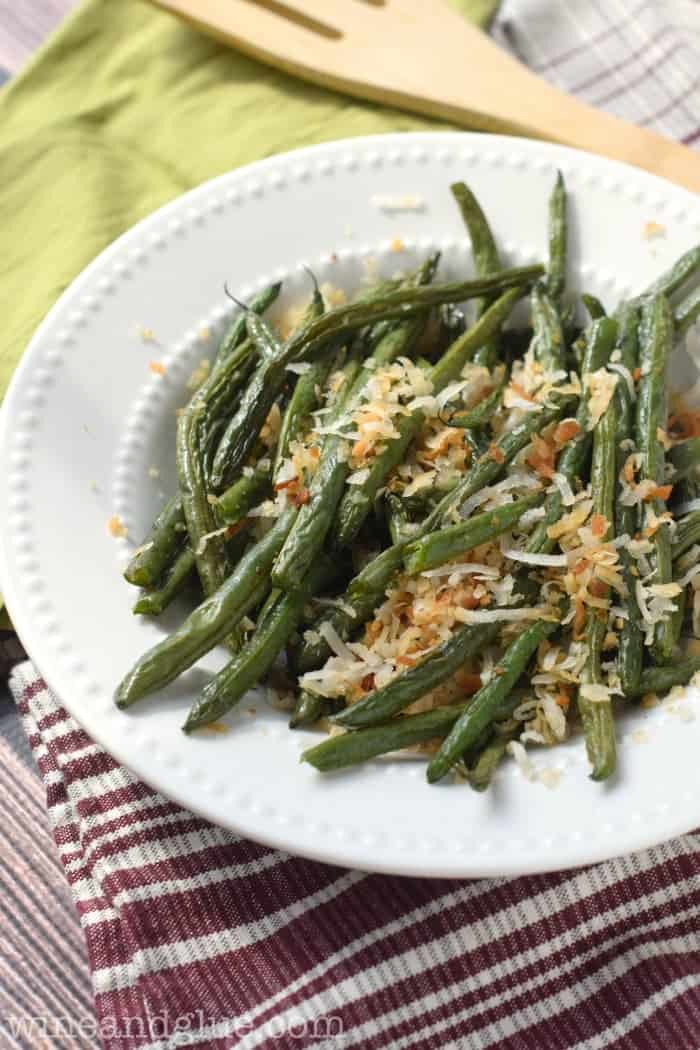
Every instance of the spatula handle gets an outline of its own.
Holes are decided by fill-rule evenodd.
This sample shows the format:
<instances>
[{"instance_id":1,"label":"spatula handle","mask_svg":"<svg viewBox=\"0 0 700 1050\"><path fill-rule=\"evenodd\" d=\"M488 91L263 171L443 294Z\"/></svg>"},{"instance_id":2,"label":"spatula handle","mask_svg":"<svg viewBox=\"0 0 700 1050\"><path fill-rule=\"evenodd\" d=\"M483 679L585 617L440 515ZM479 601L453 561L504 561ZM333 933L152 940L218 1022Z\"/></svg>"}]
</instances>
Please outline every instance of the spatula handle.
<instances>
[{"instance_id":1,"label":"spatula handle","mask_svg":"<svg viewBox=\"0 0 700 1050\"><path fill-rule=\"evenodd\" d=\"M474 30L456 16L452 17L450 34L445 38L442 9L443 30L438 61L434 59L434 76L423 68L421 77L426 105L414 100L422 110L468 127L525 135L581 149L634 165L670 180L696 193L700 193L700 154L684 146L590 106L566 94L529 70L483 35L475 48ZM483 111L464 106L466 78L477 78L483 103Z\"/></svg>"}]
</instances>

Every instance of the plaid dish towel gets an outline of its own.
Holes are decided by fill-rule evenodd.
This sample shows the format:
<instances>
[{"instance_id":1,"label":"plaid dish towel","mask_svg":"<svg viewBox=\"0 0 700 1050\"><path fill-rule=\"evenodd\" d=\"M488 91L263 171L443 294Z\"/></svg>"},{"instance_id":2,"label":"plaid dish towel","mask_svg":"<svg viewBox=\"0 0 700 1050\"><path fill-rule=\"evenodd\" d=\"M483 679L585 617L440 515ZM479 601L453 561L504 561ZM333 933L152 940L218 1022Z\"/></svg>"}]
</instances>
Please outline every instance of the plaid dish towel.
<instances>
[{"instance_id":1,"label":"plaid dish towel","mask_svg":"<svg viewBox=\"0 0 700 1050\"><path fill-rule=\"evenodd\" d=\"M49 1011L30 1006L39 1027L17 1027L8 996L4 995L0 1030L10 1047L94 1046L100 1041L107 1050L162 1050L188 1045L243 1050L304 1047L409 1050L602 1050L606 1048L697 1050L700 1045L700 840L696 833L649 851L575 872L528 878L453 882L394 878L341 870L273 851L211 826L137 781L85 735L27 663L16 669L11 684L45 785L50 823L85 935L96 1005L95 1019L69 1012L77 1003L53 1001ZM700 4L684 0L505 0L494 28L497 37L537 71L587 101L700 147ZM30 874L6 851L0 878L19 888ZM17 801L2 793L2 826L24 831ZM41 951L31 930L18 927L39 972ZM11 954L0 953L6 983L14 980Z\"/></svg>"}]
</instances>

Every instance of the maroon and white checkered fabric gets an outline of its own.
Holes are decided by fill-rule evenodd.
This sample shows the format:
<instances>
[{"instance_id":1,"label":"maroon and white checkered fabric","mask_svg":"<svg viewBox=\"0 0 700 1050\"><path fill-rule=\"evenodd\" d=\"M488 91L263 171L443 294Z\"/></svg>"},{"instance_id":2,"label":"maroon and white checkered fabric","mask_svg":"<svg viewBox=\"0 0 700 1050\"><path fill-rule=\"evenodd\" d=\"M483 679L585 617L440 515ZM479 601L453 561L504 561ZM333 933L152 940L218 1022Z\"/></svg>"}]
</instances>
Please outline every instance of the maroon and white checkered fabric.
<instances>
[{"instance_id":1,"label":"maroon and white checkered fabric","mask_svg":"<svg viewBox=\"0 0 700 1050\"><path fill-rule=\"evenodd\" d=\"M77 985L72 997L50 976L81 960L67 933L38 940L22 908L50 928L51 900L38 893L37 870L7 851L0 860L0 906L15 894L17 959L32 958L35 973L41 975L41 945L51 960L43 975L33 982L2 952L0 1035L15 1047L91 1046L100 1039L107 1050L168 1050L181 1045L243 1050L306 1047L370 1050L601 1050L611 1048L698 1050L700 1043L700 837L695 833L648 852L575 872L528 878L455 882L393 878L331 868L267 849L211 826L137 781L88 738L53 697L28 663L17 669L12 683L46 789L50 822L84 929L97 1013L87 1018ZM588 101L700 148L700 2L688 0L504 0L493 32L543 76ZM0 794L0 830L14 827L25 852L33 824L23 826L19 764ZM46 1002L51 1007L47 1025L19 1031L12 1017L31 1027Z\"/></svg>"}]
</instances>

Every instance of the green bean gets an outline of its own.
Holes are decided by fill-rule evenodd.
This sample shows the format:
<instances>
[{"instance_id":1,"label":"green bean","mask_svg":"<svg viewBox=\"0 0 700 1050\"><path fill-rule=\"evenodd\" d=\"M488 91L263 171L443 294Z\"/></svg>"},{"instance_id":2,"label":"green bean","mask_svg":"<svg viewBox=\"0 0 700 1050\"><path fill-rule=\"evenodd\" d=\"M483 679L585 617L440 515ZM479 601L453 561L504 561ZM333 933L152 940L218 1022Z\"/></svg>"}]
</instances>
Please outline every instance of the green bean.
<instances>
[{"instance_id":1,"label":"green bean","mask_svg":"<svg viewBox=\"0 0 700 1050\"><path fill-rule=\"evenodd\" d=\"M607 615L594 608L589 608L586 619L587 658L581 673L581 684L578 691L577 704L582 723L588 758L592 768L591 776L593 780L600 781L612 775L616 765L616 753L615 732L611 700L594 701L584 694L586 686L604 685L601 657L604 638L607 632ZM593 499L593 511L604 518L607 524L602 540L613 539L617 419L617 400L613 396L595 430L591 474L591 488Z\"/></svg>"},{"instance_id":2,"label":"green bean","mask_svg":"<svg viewBox=\"0 0 700 1050\"><path fill-rule=\"evenodd\" d=\"M567 265L567 242L568 238L566 190L562 172L558 171L554 187L549 200L549 256L547 268L546 285L549 298L556 304L560 303L565 290Z\"/></svg>"},{"instance_id":3,"label":"green bean","mask_svg":"<svg viewBox=\"0 0 700 1050\"><path fill-rule=\"evenodd\" d=\"M301 760L310 764L320 772L328 772L352 766L383 754L387 754L444 735L466 709L465 704L439 708L418 714L401 716L383 725L331 737L301 753Z\"/></svg>"},{"instance_id":4,"label":"green bean","mask_svg":"<svg viewBox=\"0 0 700 1050\"><path fill-rule=\"evenodd\" d=\"M543 497L539 492L497 508L475 515L465 521L429 533L409 543L404 552L404 568L409 575L414 575L442 565L495 538L515 525L526 511L543 503Z\"/></svg>"},{"instance_id":5,"label":"green bean","mask_svg":"<svg viewBox=\"0 0 700 1050\"><path fill-rule=\"evenodd\" d=\"M349 471L346 440L336 435L330 435L324 439L319 464L309 490L309 502L303 507L276 563L273 575L276 582L285 589L290 589L304 575L321 549L327 534L333 523ZM352 368L352 374L347 376L344 396L338 400L336 409L332 416L332 422L338 426L341 419L350 415L361 402L364 391L376 368L385 366L404 354L410 353L425 325L425 315L409 320L387 330L376 343L369 359L362 366L358 353L346 364L346 369ZM432 279L439 260L439 255L433 255L423 263L411 281L417 287ZM362 352L362 340L356 344Z\"/></svg>"},{"instance_id":6,"label":"green bean","mask_svg":"<svg viewBox=\"0 0 700 1050\"><path fill-rule=\"evenodd\" d=\"M290 443L302 436L310 415L320 404L321 394L330 373L337 362L331 354L317 361L307 364L306 371L299 375L283 416L276 448L273 467L273 476L276 480L281 466L289 454Z\"/></svg>"},{"instance_id":7,"label":"green bean","mask_svg":"<svg viewBox=\"0 0 700 1050\"><path fill-rule=\"evenodd\" d=\"M468 661L482 652L498 635L500 625L494 624L480 625L464 625L456 629L451 638L439 645L416 664L404 671L385 686L369 693L333 717L332 721L346 728L359 729L380 723L408 707L412 703L445 682Z\"/></svg>"},{"instance_id":8,"label":"green bean","mask_svg":"<svg viewBox=\"0 0 700 1050\"><path fill-rule=\"evenodd\" d=\"M206 454L207 434L212 422L226 412L234 397L238 396L241 384L249 373L248 360L241 345L229 354L222 364L218 365L193 396L189 404L179 417L177 427L176 452L180 497L190 543L205 597L214 592L220 585L227 574L228 564L223 537L216 532L218 524L208 490Z\"/></svg>"},{"instance_id":9,"label":"green bean","mask_svg":"<svg viewBox=\"0 0 700 1050\"><path fill-rule=\"evenodd\" d=\"M429 511L446 495L454 490L460 482L461 477L458 473L451 476L439 478L433 485L424 488L407 496L400 493L400 498L408 513L424 515Z\"/></svg>"},{"instance_id":10,"label":"green bean","mask_svg":"<svg viewBox=\"0 0 700 1050\"><path fill-rule=\"evenodd\" d=\"M592 434L589 428L588 396L584 393L579 402L576 419L579 429L577 436L565 446L559 457L557 469L571 484L583 476L592 441ZM597 370L605 364L615 344L617 333L617 324L613 319L605 318L593 322L586 342L582 371L585 383L585 375ZM529 552L550 553L556 543L548 535L548 529L561 518L563 511L563 501L560 491L550 493L545 502L545 517L533 531L527 547Z\"/></svg>"},{"instance_id":11,"label":"green bean","mask_svg":"<svg viewBox=\"0 0 700 1050\"><path fill-rule=\"evenodd\" d=\"M178 594L196 577L195 560L191 547L187 545L180 552L165 574L163 581L158 585L156 589L143 592L132 609L135 614L159 616Z\"/></svg>"},{"instance_id":12,"label":"green bean","mask_svg":"<svg viewBox=\"0 0 700 1050\"><path fill-rule=\"evenodd\" d=\"M390 472L403 459L406 449L419 432L424 420L423 412L416 410L411 415L403 417L397 424L399 437L386 442L384 449L375 456L369 469L369 475L362 485L354 486L345 493L339 510L334 538L335 544L339 547L348 546L355 537L371 509L375 498ZM429 373L433 391L437 394L460 375L465 364L472 358L479 347L484 345L498 331L522 294L520 289L513 289L505 293L484 312L477 322L453 343Z\"/></svg>"},{"instance_id":13,"label":"green bean","mask_svg":"<svg viewBox=\"0 0 700 1050\"><path fill-rule=\"evenodd\" d=\"M664 666L647 668L643 671L638 685L635 691L635 696L643 696L649 694L665 694L674 687L686 685L694 675L700 671L700 656L693 656Z\"/></svg>"},{"instance_id":14,"label":"green bean","mask_svg":"<svg viewBox=\"0 0 700 1050\"><path fill-rule=\"evenodd\" d=\"M640 354L641 376L638 393L636 423L636 443L642 458L641 474L643 478L652 480L658 485L664 485L664 450L657 436L658 429L663 427L666 421L665 400L665 371L673 340L673 328L669 305L664 295L658 295L643 304L640 328ZM671 543L668 526L664 523L653 534L654 552L650 559L656 571L654 584L672 583ZM655 663L666 663L672 658L674 645L672 626L668 618L656 625L654 641L650 651ZM646 504L657 516L666 510L662 501L656 499Z\"/></svg>"},{"instance_id":15,"label":"green bean","mask_svg":"<svg viewBox=\"0 0 700 1050\"><path fill-rule=\"evenodd\" d=\"M506 371L502 378L492 392L485 397L472 408L464 413L450 417L447 425L468 430L479 429L489 422L501 404L504 389L508 382L508 374Z\"/></svg>"},{"instance_id":16,"label":"green bean","mask_svg":"<svg viewBox=\"0 0 700 1050\"><path fill-rule=\"evenodd\" d=\"M306 574L322 548L342 493L348 471L346 444L344 439L336 435L330 435L324 439L319 462L308 491L308 501L301 507L296 520L286 539L273 568L272 578L275 585L287 591L292 591ZM359 342L356 350L351 353L343 369L344 383L330 418L332 424L338 424L346 409L352 401L355 382L362 370L361 347Z\"/></svg>"},{"instance_id":17,"label":"green bean","mask_svg":"<svg viewBox=\"0 0 700 1050\"><path fill-rule=\"evenodd\" d=\"M457 203L470 238L477 276L481 277L500 272L502 266L495 240L487 219L477 199L469 187L463 182L453 184L450 188ZM498 358L499 349L498 339L495 337L476 351L474 362L492 368ZM489 298L476 302L476 313L477 319L489 305Z\"/></svg>"},{"instance_id":18,"label":"green bean","mask_svg":"<svg viewBox=\"0 0 700 1050\"><path fill-rule=\"evenodd\" d=\"M411 538L411 542L449 522L457 509L473 494L497 479L511 460L529 444L533 434L560 418L562 408L546 408L540 411L528 413L527 418L511 430L501 435L494 445L495 453L487 454L474 464L463 479L452 491L448 492L418 528ZM407 540L385 550L371 560L349 584L341 610L337 608L322 619L328 620L342 638L346 639L369 618L383 599L386 588L402 565ZM322 665L331 653L325 638L317 641L303 643L298 654L299 671L312 670Z\"/></svg>"},{"instance_id":19,"label":"green bean","mask_svg":"<svg viewBox=\"0 0 700 1050\"><path fill-rule=\"evenodd\" d=\"M222 389L219 396L213 396L208 400L201 419L201 449L206 475L209 477L214 456L222 435L225 431L236 397L244 387L255 368L257 359L255 347L250 339L246 339L216 368L226 369L238 362L235 376L228 388Z\"/></svg>"},{"instance_id":20,"label":"green bean","mask_svg":"<svg viewBox=\"0 0 700 1050\"><path fill-rule=\"evenodd\" d=\"M668 454L668 458L674 469L674 473L671 479L674 484L688 477L697 477L698 468L700 468L700 437L695 437L682 442L672 447Z\"/></svg>"},{"instance_id":21,"label":"green bean","mask_svg":"<svg viewBox=\"0 0 700 1050\"><path fill-rule=\"evenodd\" d=\"M688 586L682 588L681 592L677 597L675 611L670 614L671 633L673 640L674 649L679 644L687 610L688 600Z\"/></svg>"},{"instance_id":22,"label":"green bean","mask_svg":"<svg viewBox=\"0 0 700 1050\"><path fill-rule=\"evenodd\" d=\"M560 317L557 308L541 283L536 283L531 291L531 311L533 327L532 349L536 361L540 363L546 372L555 372L565 368L565 346Z\"/></svg>"},{"instance_id":23,"label":"green bean","mask_svg":"<svg viewBox=\"0 0 700 1050\"><path fill-rule=\"evenodd\" d=\"M390 493L385 497L386 507L386 514L387 524L393 545L400 542L406 533L410 528L410 522L408 512L403 500L394 493Z\"/></svg>"},{"instance_id":24,"label":"green bean","mask_svg":"<svg viewBox=\"0 0 700 1050\"><path fill-rule=\"evenodd\" d=\"M303 690L298 695L294 710L289 720L289 728L294 729L313 724L327 713L328 705L327 699L319 695Z\"/></svg>"},{"instance_id":25,"label":"green bean","mask_svg":"<svg viewBox=\"0 0 700 1050\"><path fill-rule=\"evenodd\" d=\"M127 571L145 580L147 574L154 582L143 585L153 588L139 598L133 611L137 613L160 614L188 579L189 573L184 567L194 565L194 556L188 543L183 547L186 532L181 500L178 495L168 502L154 525L152 533L145 542L141 552L136 553ZM256 468L251 477L243 477L217 499L215 506L219 520L226 524L237 524L257 501L263 498L270 481L269 471L261 471ZM132 578L128 582L137 582Z\"/></svg>"},{"instance_id":26,"label":"green bean","mask_svg":"<svg viewBox=\"0 0 700 1050\"><path fill-rule=\"evenodd\" d=\"M115 698L118 707L125 708L141 697L169 683L222 640L265 595L269 586L268 576L272 563L293 523L296 512L295 508L288 508L276 521L265 537L247 551L234 571L214 594L207 598L192 612L178 629L143 655L117 688Z\"/></svg>"},{"instance_id":27,"label":"green bean","mask_svg":"<svg viewBox=\"0 0 700 1050\"><path fill-rule=\"evenodd\" d=\"M237 349L246 337L246 321L245 312L238 312L225 331L219 344L215 360L216 364L220 364L227 359L232 352ZM261 314L278 298L282 285L279 281L269 286L257 294L250 302L249 308L256 313Z\"/></svg>"},{"instance_id":28,"label":"green bean","mask_svg":"<svg viewBox=\"0 0 700 1050\"><path fill-rule=\"evenodd\" d=\"M689 550L694 545L700 542L700 510L696 510L689 513L680 519L672 546L672 557L674 561Z\"/></svg>"},{"instance_id":29,"label":"green bean","mask_svg":"<svg viewBox=\"0 0 700 1050\"><path fill-rule=\"evenodd\" d=\"M589 314L592 321L600 319L608 315L603 304L597 297L587 293L581 293L581 299Z\"/></svg>"},{"instance_id":30,"label":"green bean","mask_svg":"<svg viewBox=\"0 0 700 1050\"><path fill-rule=\"evenodd\" d=\"M484 213L477 199L469 187L463 182L457 182L450 186L451 192L460 209L461 215L470 237L476 271L479 276L485 276L498 272L501 268L501 262L494 237Z\"/></svg>"},{"instance_id":31,"label":"green bean","mask_svg":"<svg viewBox=\"0 0 700 1050\"><path fill-rule=\"evenodd\" d=\"M635 594L636 578L632 570L637 567L625 544L620 550L620 558L627 594L623 599L628 615L624 620L619 636L617 667L624 694L631 695L637 687L643 664L643 637L640 614ZM629 441L633 438L635 413L631 395L626 383L618 381L615 394L617 401L618 421L616 471L618 479L629 453ZM624 303L619 312L619 346L622 363L631 374L638 365L638 340L639 308L633 303ZM624 505L620 499L621 485L618 481L615 503L615 527L617 535L635 535L638 527L636 508Z\"/></svg>"},{"instance_id":32,"label":"green bean","mask_svg":"<svg viewBox=\"0 0 700 1050\"><path fill-rule=\"evenodd\" d=\"M700 286L686 296L674 309L673 314L674 326L677 334L683 334L693 326L700 316Z\"/></svg>"},{"instance_id":33,"label":"green bean","mask_svg":"<svg viewBox=\"0 0 700 1050\"><path fill-rule=\"evenodd\" d=\"M135 551L124 573L125 580L136 586L149 587L157 585L164 572L171 563L185 540L186 530L180 497L176 496L168 500L156 518L151 530L141 546Z\"/></svg>"},{"instance_id":34,"label":"green bean","mask_svg":"<svg viewBox=\"0 0 700 1050\"><path fill-rule=\"evenodd\" d=\"M700 478L688 476L681 481L674 492L681 504L686 504L700 497Z\"/></svg>"},{"instance_id":35,"label":"green bean","mask_svg":"<svg viewBox=\"0 0 700 1050\"><path fill-rule=\"evenodd\" d=\"M504 709L520 676L524 673L531 658L541 642L558 627L558 623L540 620L526 628L509 646L498 663L502 674L495 677L477 692L453 726L437 753L428 765L427 778L431 784L443 778L465 752L477 743L482 734L493 725L497 718L503 717ZM517 696L512 699L513 709L517 706Z\"/></svg>"},{"instance_id":36,"label":"green bean","mask_svg":"<svg viewBox=\"0 0 700 1050\"><path fill-rule=\"evenodd\" d=\"M497 480L504 471L506 466L531 442L533 435L559 420L563 412L572 401L564 397L558 405L527 413L526 418L512 429L501 434L489 449L474 463L461 481L441 499L421 527L426 533L450 522L455 512L468 498Z\"/></svg>"},{"instance_id":37,"label":"green bean","mask_svg":"<svg viewBox=\"0 0 700 1050\"><path fill-rule=\"evenodd\" d=\"M642 294L641 298L654 297L661 295L670 296L682 287L690 277L695 276L700 269L700 244L685 253L674 263L672 267L646 288Z\"/></svg>"},{"instance_id":38,"label":"green bean","mask_svg":"<svg viewBox=\"0 0 700 1050\"><path fill-rule=\"evenodd\" d=\"M403 320L436 306L503 292L511 288L520 288L539 278L544 273L541 263L527 266L509 269L484 278L430 285L418 288L401 287L389 293L381 300L369 302L355 302L329 311L294 340L294 359L307 359L319 351L329 340L339 335L346 336L357 329L386 320Z\"/></svg>"},{"instance_id":39,"label":"green bean","mask_svg":"<svg viewBox=\"0 0 700 1050\"><path fill-rule=\"evenodd\" d=\"M239 468L255 440L270 407L284 382L286 365L291 361L308 359L332 341L347 337L353 331L384 320L404 320L421 313L430 307L519 286L541 274L543 267L537 265L507 270L488 278L414 288L399 288L387 293L383 299L357 302L331 310L292 335L280 352L261 361L240 400L239 407L228 425L214 459L211 474L212 487L216 490L223 488ZM251 337L257 335L265 345L267 335L259 319L249 313L248 320Z\"/></svg>"},{"instance_id":40,"label":"green bean","mask_svg":"<svg viewBox=\"0 0 700 1050\"><path fill-rule=\"evenodd\" d=\"M265 498L271 490L271 474L269 469L254 467L249 475L244 474L216 499L214 506L218 520L225 524L236 524L244 518L250 509Z\"/></svg>"},{"instance_id":41,"label":"green bean","mask_svg":"<svg viewBox=\"0 0 700 1050\"><path fill-rule=\"evenodd\" d=\"M288 377L287 366L294 358L298 339L323 317L323 301L318 289L314 287L314 294L299 327L285 344L280 342L265 321L249 310L246 314L247 327L251 339L259 349L261 359L238 402L238 406L222 435L211 466L210 481L213 492L219 492L232 481L254 444L272 406Z\"/></svg>"},{"instance_id":42,"label":"green bean","mask_svg":"<svg viewBox=\"0 0 700 1050\"><path fill-rule=\"evenodd\" d=\"M206 463L203 446L205 418L211 398L230 383L229 369L235 355L230 355L225 362L215 370L196 392L188 406L179 417L177 427L176 454L180 497L190 542L205 598L217 590L226 576L227 564L223 537L216 534L217 526L212 505L208 499Z\"/></svg>"},{"instance_id":43,"label":"green bean","mask_svg":"<svg viewBox=\"0 0 700 1050\"><path fill-rule=\"evenodd\" d=\"M256 629L244 648L216 675L205 686L200 697L190 711L183 727L185 732L190 732L218 719L239 702L243 695L266 675L301 619L304 606L311 595L332 576L332 565L327 558L316 563L294 591L283 593L278 591L274 598L270 598L259 615Z\"/></svg>"},{"instance_id":44,"label":"green bean","mask_svg":"<svg viewBox=\"0 0 700 1050\"><path fill-rule=\"evenodd\" d=\"M465 768L465 776L468 782L473 789L480 792L485 791L490 785L497 766L505 755L510 741L516 738L522 727L520 723L516 723L507 731L499 730L493 734L471 763Z\"/></svg>"}]
</instances>

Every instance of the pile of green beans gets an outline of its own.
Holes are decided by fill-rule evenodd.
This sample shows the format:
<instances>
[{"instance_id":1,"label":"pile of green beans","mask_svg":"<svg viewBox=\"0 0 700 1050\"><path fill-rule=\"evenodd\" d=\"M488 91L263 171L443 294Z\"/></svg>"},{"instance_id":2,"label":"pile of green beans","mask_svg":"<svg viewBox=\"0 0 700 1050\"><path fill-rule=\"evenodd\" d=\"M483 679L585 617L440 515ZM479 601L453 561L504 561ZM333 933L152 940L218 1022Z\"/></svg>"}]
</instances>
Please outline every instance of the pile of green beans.
<instances>
[{"instance_id":1,"label":"pile of green beans","mask_svg":"<svg viewBox=\"0 0 700 1050\"><path fill-rule=\"evenodd\" d=\"M565 723L583 734L594 781L609 779L616 770L615 707L687 683L700 669L700 657L685 655L680 645L689 590L676 587L700 548L700 436L675 430L664 376L674 344L700 316L700 245L689 251L639 295L612 310L584 290L576 300L568 281L567 191L558 173L549 202L547 263L505 269L493 229L472 190L461 181L450 188L472 247L475 276L448 282L438 280L439 255L430 256L413 271L378 283L343 305L328 309L312 274L312 295L295 329L283 340L268 313L282 289L271 284L236 312L219 341L210 373L178 416L176 440L177 486L124 572L127 582L142 589L133 612L156 617L189 590L200 603L130 669L116 689L115 701L122 710L170 683L223 641L231 657L196 698L183 727L188 734L219 721L284 657L297 686L290 728L335 724L335 734L303 752L302 759L321 772L338 770L412 746L428 750L427 779L431 784L455 770L476 790L485 790L523 727L519 710L538 656L550 646L584 642L582 668ZM315 686L330 660L346 656L396 586L480 558L472 553L500 545L506 558L523 561L511 571L512 598L505 613L463 615L448 634L376 686L371 673L358 691L329 696ZM393 431L372 449L361 478L352 478L352 429L378 372L411 365L441 406L437 420L463 443L466 467L406 495L406 466L420 451L431 408L402 402ZM597 601L579 609L580 599L564 580L580 571L555 526L586 498L589 530L608 551L618 550L617 576L592 576ZM634 543L643 551L646 579L679 596L674 612L650 621ZM502 479L529 468L534 486L482 508ZM547 395L529 409L518 378L528 370L551 378ZM469 401L450 385L477 373L491 377L479 397ZM507 327L519 301L529 303L529 327ZM509 548L507 535L524 534L520 560ZM602 408L596 405L595 382L613 391ZM473 683L470 698L458 690L464 671ZM498 662L490 675L482 676L486 652ZM649 494L632 501L629 493L644 483ZM472 299L468 322L455 306ZM542 446L557 460L542 463ZM609 618L607 599L618 588ZM539 608L504 614L539 602Z\"/></svg>"}]
</instances>

